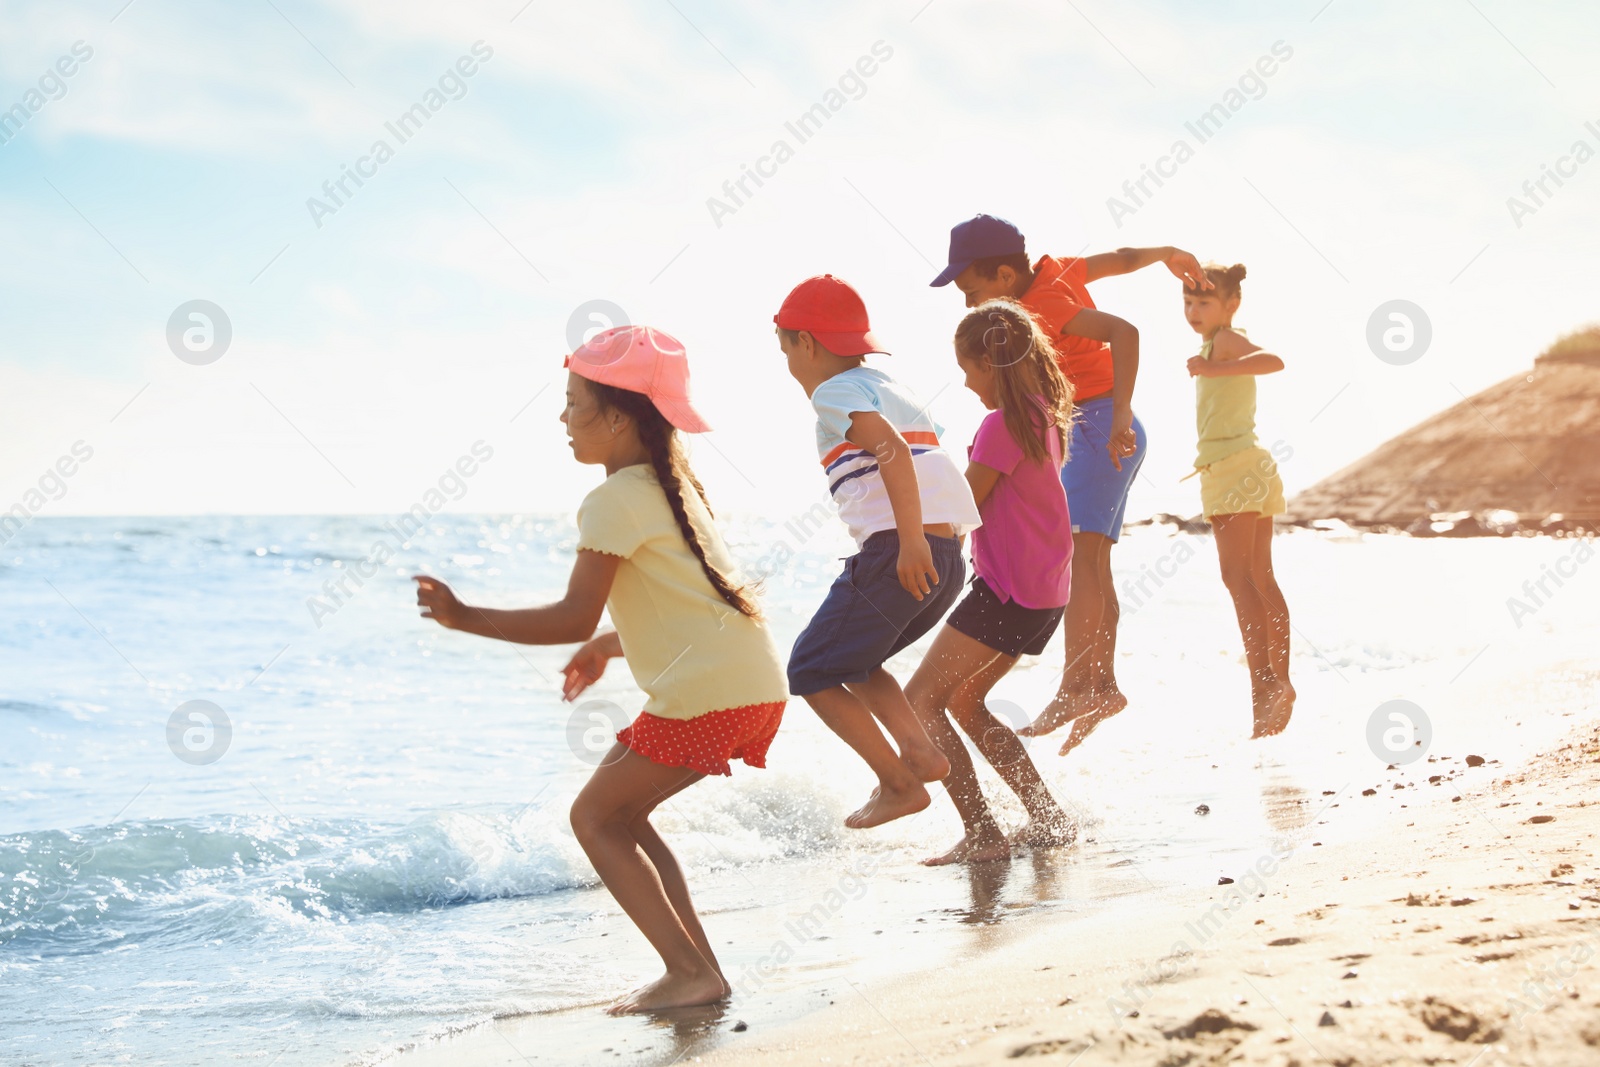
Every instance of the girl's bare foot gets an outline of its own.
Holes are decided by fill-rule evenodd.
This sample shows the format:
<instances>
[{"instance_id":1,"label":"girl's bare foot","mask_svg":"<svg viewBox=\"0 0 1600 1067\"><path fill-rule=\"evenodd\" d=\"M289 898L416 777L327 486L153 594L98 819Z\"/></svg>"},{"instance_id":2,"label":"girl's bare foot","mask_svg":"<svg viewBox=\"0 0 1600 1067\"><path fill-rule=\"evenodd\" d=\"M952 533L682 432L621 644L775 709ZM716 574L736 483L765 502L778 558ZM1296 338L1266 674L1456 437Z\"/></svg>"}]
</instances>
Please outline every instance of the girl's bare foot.
<instances>
[{"instance_id":1,"label":"girl's bare foot","mask_svg":"<svg viewBox=\"0 0 1600 1067\"><path fill-rule=\"evenodd\" d=\"M929 794L920 781L913 781L902 787L887 790L882 784L872 792L868 802L845 819L845 825L850 828L860 829L869 828L918 812L928 807L931 801Z\"/></svg>"},{"instance_id":2,"label":"girl's bare foot","mask_svg":"<svg viewBox=\"0 0 1600 1067\"><path fill-rule=\"evenodd\" d=\"M1127 703L1127 698L1116 689L1075 693L1058 693L1032 723L1016 730L1018 736L1037 737L1051 733L1068 723L1101 710L1108 705L1117 705L1106 717L1123 709Z\"/></svg>"},{"instance_id":3,"label":"girl's bare foot","mask_svg":"<svg viewBox=\"0 0 1600 1067\"><path fill-rule=\"evenodd\" d=\"M1126 698L1119 691L1108 695L1106 699L1092 710L1074 720L1072 730L1068 738L1059 751L1059 755L1067 755L1078 746L1103 722L1124 710L1128 703Z\"/></svg>"},{"instance_id":4,"label":"girl's bare foot","mask_svg":"<svg viewBox=\"0 0 1600 1067\"><path fill-rule=\"evenodd\" d=\"M930 743L925 745L907 746L900 754L901 762L923 783L942 781L951 771L949 760L938 747Z\"/></svg>"},{"instance_id":5,"label":"girl's bare foot","mask_svg":"<svg viewBox=\"0 0 1600 1067\"><path fill-rule=\"evenodd\" d=\"M1286 679L1264 686L1254 702L1254 714L1255 722L1251 739L1257 739L1282 733L1289 723L1297 694Z\"/></svg>"},{"instance_id":6,"label":"girl's bare foot","mask_svg":"<svg viewBox=\"0 0 1600 1067\"><path fill-rule=\"evenodd\" d=\"M920 861L927 866L938 866L959 863L984 863L1008 860L1012 857L1011 843L996 825L991 831L967 835L947 853Z\"/></svg>"},{"instance_id":7,"label":"girl's bare foot","mask_svg":"<svg viewBox=\"0 0 1600 1067\"><path fill-rule=\"evenodd\" d=\"M657 980L640 988L607 1009L608 1014L615 1016L710 1004L725 998L731 992L725 981L712 969L692 974L679 974L669 971Z\"/></svg>"},{"instance_id":8,"label":"girl's bare foot","mask_svg":"<svg viewBox=\"0 0 1600 1067\"><path fill-rule=\"evenodd\" d=\"M1040 848L1060 847L1072 844L1076 840L1077 827L1063 813L1060 817L1047 819L1034 818L1010 836L1010 841L1014 846Z\"/></svg>"}]
</instances>

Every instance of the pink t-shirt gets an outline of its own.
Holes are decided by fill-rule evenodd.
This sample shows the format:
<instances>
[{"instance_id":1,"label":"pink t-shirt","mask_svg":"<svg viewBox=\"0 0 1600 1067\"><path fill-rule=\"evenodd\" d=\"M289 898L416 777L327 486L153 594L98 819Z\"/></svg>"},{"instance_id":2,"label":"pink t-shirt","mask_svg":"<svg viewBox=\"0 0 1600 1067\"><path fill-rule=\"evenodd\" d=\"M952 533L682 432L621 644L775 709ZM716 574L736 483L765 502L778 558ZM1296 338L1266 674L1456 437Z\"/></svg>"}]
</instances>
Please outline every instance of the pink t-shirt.
<instances>
[{"instance_id":1,"label":"pink t-shirt","mask_svg":"<svg viewBox=\"0 0 1600 1067\"><path fill-rule=\"evenodd\" d=\"M994 410L982 422L969 449L969 460L1000 472L1001 476L980 508L983 524L972 532L974 570L1003 602L1014 602L1023 607L1037 609L1062 607L1068 603L1070 593L1071 527L1067 499L1059 474L1062 463L1059 435L1052 430L1045 434L1050 460L1047 464L1030 460L1008 431L1002 411Z\"/></svg>"}]
</instances>

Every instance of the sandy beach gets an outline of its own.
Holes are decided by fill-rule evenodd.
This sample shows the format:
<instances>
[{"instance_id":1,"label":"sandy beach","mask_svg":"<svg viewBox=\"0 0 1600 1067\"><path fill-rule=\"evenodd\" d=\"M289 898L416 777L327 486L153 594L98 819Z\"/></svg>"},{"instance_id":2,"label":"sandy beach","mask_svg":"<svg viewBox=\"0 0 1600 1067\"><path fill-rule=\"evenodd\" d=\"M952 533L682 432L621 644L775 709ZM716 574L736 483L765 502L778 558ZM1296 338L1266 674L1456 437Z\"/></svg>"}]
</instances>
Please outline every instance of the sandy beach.
<instances>
[{"instance_id":1,"label":"sandy beach","mask_svg":"<svg viewBox=\"0 0 1600 1067\"><path fill-rule=\"evenodd\" d=\"M1600 775L1600 727L1584 724L1563 744L1515 769L1462 752L1384 771L1321 798L1294 798L1301 822L1227 884L1148 887L1126 892L1098 913L1033 914L1013 924L995 944L934 968L867 981L824 977L805 993L812 1008L795 1015L797 997L736 1001L726 1011L639 1023L600 1021L598 1009L503 1021L399 1057L408 1067L572 1062L751 1064L973 1064L1019 1059L1082 1064L1261 1064L1583 1064L1600 1057L1600 995L1591 973L1600 941L1600 881L1593 868L1600 809L1590 802ZM1339 827L1376 816L1379 831L1339 842ZM1091 865L1101 859L1089 845L1072 862Z\"/></svg>"}]
</instances>

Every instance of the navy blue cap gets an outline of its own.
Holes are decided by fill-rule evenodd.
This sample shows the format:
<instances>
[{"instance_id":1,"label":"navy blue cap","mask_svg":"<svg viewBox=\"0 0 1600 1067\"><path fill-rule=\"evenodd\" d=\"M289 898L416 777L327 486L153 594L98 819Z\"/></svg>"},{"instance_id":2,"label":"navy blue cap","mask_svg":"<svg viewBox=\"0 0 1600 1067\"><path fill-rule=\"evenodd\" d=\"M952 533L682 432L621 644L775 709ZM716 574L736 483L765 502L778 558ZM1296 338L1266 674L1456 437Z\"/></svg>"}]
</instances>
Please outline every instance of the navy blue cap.
<instances>
[{"instance_id":1,"label":"navy blue cap","mask_svg":"<svg viewBox=\"0 0 1600 1067\"><path fill-rule=\"evenodd\" d=\"M1025 253L1025 241L1022 232L1009 221L986 214L979 214L951 229L948 266L929 284L934 288L949 284L974 261L981 258Z\"/></svg>"}]
</instances>

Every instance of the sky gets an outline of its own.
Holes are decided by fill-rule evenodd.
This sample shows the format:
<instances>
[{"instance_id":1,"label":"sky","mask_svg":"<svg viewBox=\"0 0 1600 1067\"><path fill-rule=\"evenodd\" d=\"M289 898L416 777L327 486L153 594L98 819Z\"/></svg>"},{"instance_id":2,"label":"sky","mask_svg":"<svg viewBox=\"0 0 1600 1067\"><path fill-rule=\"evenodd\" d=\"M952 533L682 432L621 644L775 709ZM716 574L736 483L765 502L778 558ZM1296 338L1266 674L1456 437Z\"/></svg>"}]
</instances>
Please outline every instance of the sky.
<instances>
[{"instance_id":1,"label":"sky","mask_svg":"<svg viewBox=\"0 0 1600 1067\"><path fill-rule=\"evenodd\" d=\"M1019 3L907 0L883 4L755 5L693 1L309 0L40 2L0 2L0 511L24 501L32 514L393 513L409 509L475 446L491 450L450 511L569 513L602 475L572 462L559 422L569 338L621 317L675 334L689 351L697 401L716 430L694 442L694 464L721 510L786 516L825 499L805 396L784 370L771 318L791 285L825 271L856 284L891 355L880 364L931 404L958 456L984 412L961 385L948 340L962 311L958 292L927 285L944 263L949 227L981 210L1016 221L1036 255L1167 245L1250 269L1238 322L1287 365L1260 385L1260 437L1276 447L1291 496L1430 414L1522 371L1557 336L1600 318L1592 259L1600 231L1599 7L1585 3L1446 2ZM1179 284L1160 266L1092 286L1097 304L1142 331L1136 406L1152 441L1128 514L1195 513L1193 391L1183 365L1199 345L1182 318ZM1431 340L1398 356L1369 343L1369 322L1394 300L1420 308ZM803 143L787 126L819 102L837 108ZM187 316L194 300L221 310L230 339L217 330ZM1191 127L1218 104L1227 118L1202 141ZM769 175L734 198L724 188L758 166ZM418 103L427 121L391 130Z\"/></svg>"}]
</instances>

